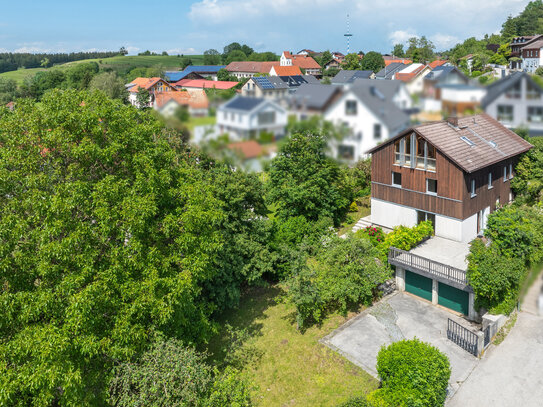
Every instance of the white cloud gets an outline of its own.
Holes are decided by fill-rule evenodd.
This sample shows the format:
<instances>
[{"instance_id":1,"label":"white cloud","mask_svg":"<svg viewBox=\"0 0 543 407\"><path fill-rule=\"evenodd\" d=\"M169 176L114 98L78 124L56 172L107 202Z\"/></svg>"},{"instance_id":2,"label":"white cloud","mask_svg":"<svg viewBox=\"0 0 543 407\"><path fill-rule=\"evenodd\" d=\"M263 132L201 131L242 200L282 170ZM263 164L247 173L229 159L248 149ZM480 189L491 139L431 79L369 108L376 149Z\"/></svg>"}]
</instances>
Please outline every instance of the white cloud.
<instances>
[{"instance_id":1,"label":"white cloud","mask_svg":"<svg viewBox=\"0 0 543 407\"><path fill-rule=\"evenodd\" d=\"M406 30L397 30L390 33L389 36L390 43L394 45L397 44L405 44L410 38L414 37L418 37L418 36L414 30L410 29Z\"/></svg>"},{"instance_id":2,"label":"white cloud","mask_svg":"<svg viewBox=\"0 0 543 407\"><path fill-rule=\"evenodd\" d=\"M189 55L196 54L198 53L196 49L191 47L187 48L177 48L167 49L166 52L170 55L182 55L186 54Z\"/></svg>"},{"instance_id":3,"label":"white cloud","mask_svg":"<svg viewBox=\"0 0 543 407\"><path fill-rule=\"evenodd\" d=\"M435 46L437 51L446 50L451 48L455 45L464 40L454 36L445 34L437 33L429 37L429 38Z\"/></svg>"},{"instance_id":4,"label":"white cloud","mask_svg":"<svg viewBox=\"0 0 543 407\"><path fill-rule=\"evenodd\" d=\"M140 50L140 48L138 47L130 46L125 47L125 48L129 54L135 54L139 52Z\"/></svg>"}]
</instances>

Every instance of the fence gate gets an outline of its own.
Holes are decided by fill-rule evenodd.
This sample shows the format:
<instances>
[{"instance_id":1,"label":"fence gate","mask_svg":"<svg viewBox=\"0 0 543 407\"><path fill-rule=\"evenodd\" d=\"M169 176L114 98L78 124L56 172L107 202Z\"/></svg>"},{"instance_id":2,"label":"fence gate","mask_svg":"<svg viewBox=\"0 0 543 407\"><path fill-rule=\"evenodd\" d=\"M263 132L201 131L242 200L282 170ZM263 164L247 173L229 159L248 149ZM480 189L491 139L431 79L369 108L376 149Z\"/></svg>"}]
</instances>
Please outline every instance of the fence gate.
<instances>
[{"instance_id":1,"label":"fence gate","mask_svg":"<svg viewBox=\"0 0 543 407\"><path fill-rule=\"evenodd\" d=\"M468 329L457 323L449 318L448 321L447 334L447 338L463 348L463 349L477 357L477 340L478 338L476 334Z\"/></svg>"}]
</instances>

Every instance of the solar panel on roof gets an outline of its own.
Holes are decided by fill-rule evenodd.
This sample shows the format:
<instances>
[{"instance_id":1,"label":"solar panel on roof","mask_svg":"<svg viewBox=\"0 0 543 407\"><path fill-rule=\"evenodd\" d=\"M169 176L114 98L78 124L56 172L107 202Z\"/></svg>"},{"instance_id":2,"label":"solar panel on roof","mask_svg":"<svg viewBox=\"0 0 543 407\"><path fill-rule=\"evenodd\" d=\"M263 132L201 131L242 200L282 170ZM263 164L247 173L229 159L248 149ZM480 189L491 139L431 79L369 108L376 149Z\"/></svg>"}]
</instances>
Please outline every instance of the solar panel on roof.
<instances>
[{"instance_id":1,"label":"solar panel on roof","mask_svg":"<svg viewBox=\"0 0 543 407\"><path fill-rule=\"evenodd\" d=\"M253 77L254 80L259 84L262 89L267 90L271 89L275 89L275 86L265 77Z\"/></svg>"}]
</instances>

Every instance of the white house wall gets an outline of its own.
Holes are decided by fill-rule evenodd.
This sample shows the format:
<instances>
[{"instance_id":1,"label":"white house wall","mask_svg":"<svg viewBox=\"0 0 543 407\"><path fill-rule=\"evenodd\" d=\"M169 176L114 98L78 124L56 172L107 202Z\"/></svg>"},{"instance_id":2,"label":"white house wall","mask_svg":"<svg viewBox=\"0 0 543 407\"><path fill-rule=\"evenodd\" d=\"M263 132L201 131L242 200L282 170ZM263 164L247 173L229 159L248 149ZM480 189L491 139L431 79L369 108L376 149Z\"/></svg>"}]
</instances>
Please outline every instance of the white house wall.
<instances>
[{"instance_id":1,"label":"white house wall","mask_svg":"<svg viewBox=\"0 0 543 407\"><path fill-rule=\"evenodd\" d=\"M461 241L465 242L469 242L477 237L477 214L475 214L470 217L462 222L462 239Z\"/></svg>"},{"instance_id":2,"label":"white house wall","mask_svg":"<svg viewBox=\"0 0 543 407\"><path fill-rule=\"evenodd\" d=\"M403 226L412 227L417 224L417 213L415 209L393 203L371 198L371 222L374 224L392 229L396 226L403 225Z\"/></svg>"},{"instance_id":3,"label":"white house wall","mask_svg":"<svg viewBox=\"0 0 543 407\"><path fill-rule=\"evenodd\" d=\"M354 147L354 161L365 157L367 151L374 147L380 142L389 138L389 131L382 121L377 117L351 92L347 92L325 112L324 119L338 125L346 125L352 132L352 136L347 137L338 144L334 142L332 146L333 153L337 158L337 148L339 144ZM357 115L345 115L346 101L357 101ZM374 139L374 124L381 124L381 137L378 139Z\"/></svg>"}]
</instances>

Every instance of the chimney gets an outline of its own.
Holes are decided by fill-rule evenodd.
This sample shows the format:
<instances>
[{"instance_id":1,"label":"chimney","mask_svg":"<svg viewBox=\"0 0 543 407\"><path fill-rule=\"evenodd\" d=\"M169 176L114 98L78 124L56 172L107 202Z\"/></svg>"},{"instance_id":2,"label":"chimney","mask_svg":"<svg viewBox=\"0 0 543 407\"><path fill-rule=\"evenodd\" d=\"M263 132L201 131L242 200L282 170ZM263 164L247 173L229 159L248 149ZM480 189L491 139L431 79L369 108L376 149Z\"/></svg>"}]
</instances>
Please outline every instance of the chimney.
<instances>
[{"instance_id":1,"label":"chimney","mask_svg":"<svg viewBox=\"0 0 543 407\"><path fill-rule=\"evenodd\" d=\"M455 127L458 127L458 117L456 116L451 116L447 118L447 122L451 125Z\"/></svg>"}]
</instances>

